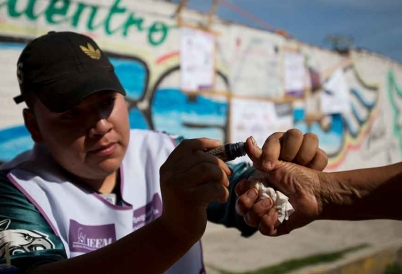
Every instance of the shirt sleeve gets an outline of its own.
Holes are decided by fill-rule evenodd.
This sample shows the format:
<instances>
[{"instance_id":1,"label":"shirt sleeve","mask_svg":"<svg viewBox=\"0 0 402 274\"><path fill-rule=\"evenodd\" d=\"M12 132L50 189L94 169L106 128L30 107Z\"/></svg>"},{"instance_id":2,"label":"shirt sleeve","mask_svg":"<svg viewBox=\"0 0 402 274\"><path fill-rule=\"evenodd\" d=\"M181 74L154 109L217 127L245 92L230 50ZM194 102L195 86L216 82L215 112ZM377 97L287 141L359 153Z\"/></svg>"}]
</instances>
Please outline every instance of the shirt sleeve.
<instances>
[{"instance_id":1,"label":"shirt sleeve","mask_svg":"<svg viewBox=\"0 0 402 274\"><path fill-rule=\"evenodd\" d=\"M221 203L217 201L213 201L208 207L207 210L208 220L214 223L222 224L229 228L233 227L238 229L243 237L248 237L254 234L257 230L257 228L251 227L246 224L241 216L236 213L235 207L237 196L234 190L236 186L241 180L249 178L251 174L256 170L252 167L246 163L241 163L234 165L232 164L228 164L233 171L233 175L229 179L229 195L227 203Z\"/></svg>"},{"instance_id":2,"label":"shirt sleeve","mask_svg":"<svg viewBox=\"0 0 402 274\"><path fill-rule=\"evenodd\" d=\"M63 243L59 237L55 235L53 231L42 215L12 183L8 179L5 171L0 171L0 264L5 264L7 255L11 260L11 264L19 269L20 273L26 273L31 269L38 265L62 260L67 258ZM7 248L10 253L6 254Z\"/></svg>"}]
</instances>

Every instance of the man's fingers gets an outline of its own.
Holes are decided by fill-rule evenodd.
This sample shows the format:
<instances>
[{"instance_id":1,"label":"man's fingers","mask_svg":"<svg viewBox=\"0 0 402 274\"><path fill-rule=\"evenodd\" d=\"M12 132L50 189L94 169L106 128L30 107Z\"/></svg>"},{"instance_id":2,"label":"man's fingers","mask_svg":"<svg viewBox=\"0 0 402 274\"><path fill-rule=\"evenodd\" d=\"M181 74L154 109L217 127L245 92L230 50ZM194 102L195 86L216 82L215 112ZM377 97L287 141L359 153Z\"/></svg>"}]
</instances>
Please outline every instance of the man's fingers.
<instances>
[{"instance_id":1,"label":"man's fingers","mask_svg":"<svg viewBox=\"0 0 402 274\"><path fill-rule=\"evenodd\" d=\"M276 132L267 138L262 148L259 148L257 144L253 142L253 138L249 137L246 141L247 153L250 158L253 162L254 166L260 169L265 170L269 170L274 166L280 155L281 147L281 139L283 135L283 132Z\"/></svg>"},{"instance_id":2,"label":"man's fingers","mask_svg":"<svg viewBox=\"0 0 402 274\"><path fill-rule=\"evenodd\" d=\"M227 176L231 176L232 175L232 171L227 164L220 159L217 158L203 151L199 150L193 152L193 156L191 157L186 157L181 159L176 162L177 170L179 172L185 173L186 172L194 167L199 164L205 162L216 165L220 168L225 172Z\"/></svg>"},{"instance_id":3,"label":"man's fingers","mask_svg":"<svg viewBox=\"0 0 402 274\"><path fill-rule=\"evenodd\" d=\"M306 133L303 138L303 139L302 143L298 152L296 151L297 154L294 160L294 162L300 165L304 166L311 162L313 158L314 158L317 151L319 142L318 137L314 134L310 133Z\"/></svg>"},{"instance_id":4,"label":"man's fingers","mask_svg":"<svg viewBox=\"0 0 402 274\"><path fill-rule=\"evenodd\" d=\"M303 141L303 134L300 130L294 129L290 129L285 133L283 137L281 149L279 159L284 161L291 162L294 160L298 152L299 151Z\"/></svg>"},{"instance_id":5,"label":"man's fingers","mask_svg":"<svg viewBox=\"0 0 402 274\"><path fill-rule=\"evenodd\" d=\"M240 195L236 202L236 211L239 215L243 216L252 208L253 204L257 201L258 197L258 192L255 188L251 188L246 192L244 194Z\"/></svg>"},{"instance_id":6,"label":"man's fingers","mask_svg":"<svg viewBox=\"0 0 402 274\"><path fill-rule=\"evenodd\" d=\"M307 167L320 171L324 170L328 163L328 157L326 153L321 149L319 149L316 153L314 157L307 166Z\"/></svg>"},{"instance_id":7,"label":"man's fingers","mask_svg":"<svg viewBox=\"0 0 402 274\"><path fill-rule=\"evenodd\" d=\"M275 165L277 161L280 157L282 143L282 139L284 134L283 132L276 132L268 137L265 142L262 148L261 165L261 167L265 170L271 170Z\"/></svg>"},{"instance_id":8,"label":"man's fingers","mask_svg":"<svg viewBox=\"0 0 402 274\"><path fill-rule=\"evenodd\" d=\"M206 183L195 187L191 190L191 194L192 200L195 204L204 204L206 205L215 200L217 200L222 203L226 202L229 195L229 193L228 189L220 184L213 182L209 182L211 183Z\"/></svg>"},{"instance_id":9,"label":"man's fingers","mask_svg":"<svg viewBox=\"0 0 402 274\"><path fill-rule=\"evenodd\" d=\"M187 139L182 141L172 152L169 157L169 160L173 163L179 160L185 156L190 155L195 151L209 149L214 148L222 144L219 140L218 140L206 138L198 138L196 139Z\"/></svg>"},{"instance_id":10,"label":"man's fingers","mask_svg":"<svg viewBox=\"0 0 402 274\"><path fill-rule=\"evenodd\" d=\"M238 197L242 195L250 189L252 188L251 186L251 182L249 180L245 179L239 181L235 188L235 192Z\"/></svg>"},{"instance_id":11,"label":"man's fingers","mask_svg":"<svg viewBox=\"0 0 402 274\"><path fill-rule=\"evenodd\" d=\"M275 226L277 222L278 216L277 212L275 208L271 208L268 212L261 217L261 221L259 224L258 228L261 234L269 236L276 236L277 234L277 230Z\"/></svg>"},{"instance_id":12,"label":"man's fingers","mask_svg":"<svg viewBox=\"0 0 402 274\"><path fill-rule=\"evenodd\" d=\"M263 215L268 213L271 208L272 210L273 202L270 198L264 198L255 203L250 211L248 211L244 217L245 222L250 226L254 227L258 227L260 223L261 219Z\"/></svg>"},{"instance_id":13,"label":"man's fingers","mask_svg":"<svg viewBox=\"0 0 402 274\"><path fill-rule=\"evenodd\" d=\"M209 182L215 182L227 187L229 186L229 182L226 173L220 168L217 165L206 162L201 162L186 172L181 174L176 180L170 180L173 181L186 182L186 187L192 187ZM179 187L181 186L176 186Z\"/></svg>"}]
</instances>

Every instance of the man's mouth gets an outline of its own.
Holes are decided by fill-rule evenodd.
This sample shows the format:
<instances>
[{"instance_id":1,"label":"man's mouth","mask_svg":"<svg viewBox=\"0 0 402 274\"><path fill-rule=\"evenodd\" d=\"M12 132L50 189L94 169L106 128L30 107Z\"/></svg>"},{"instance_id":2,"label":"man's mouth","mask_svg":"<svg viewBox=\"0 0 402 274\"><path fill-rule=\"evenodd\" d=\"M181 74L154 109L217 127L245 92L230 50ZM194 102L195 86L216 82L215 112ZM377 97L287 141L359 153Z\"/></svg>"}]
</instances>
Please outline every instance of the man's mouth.
<instances>
[{"instance_id":1,"label":"man's mouth","mask_svg":"<svg viewBox=\"0 0 402 274\"><path fill-rule=\"evenodd\" d=\"M106 156L110 155L114 152L117 147L117 143L115 142L105 145L101 146L89 152L92 154L94 154L100 156Z\"/></svg>"}]
</instances>

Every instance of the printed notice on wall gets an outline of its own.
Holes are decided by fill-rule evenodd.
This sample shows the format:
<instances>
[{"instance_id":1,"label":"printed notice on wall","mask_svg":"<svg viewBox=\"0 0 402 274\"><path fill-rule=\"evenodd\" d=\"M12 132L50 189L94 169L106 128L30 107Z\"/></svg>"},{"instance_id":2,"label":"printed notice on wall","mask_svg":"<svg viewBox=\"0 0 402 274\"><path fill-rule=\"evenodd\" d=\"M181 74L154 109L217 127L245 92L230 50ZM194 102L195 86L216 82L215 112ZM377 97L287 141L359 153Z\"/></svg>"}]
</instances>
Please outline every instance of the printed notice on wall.
<instances>
[{"instance_id":1,"label":"printed notice on wall","mask_svg":"<svg viewBox=\"0 0 402 274\"><path fill-rule=\"evenodd\" d=\"M214 82L215 60L215 38L213 34L199 30L188 28L181 28L180 62L181 69L180 74L181 79L180 84L181 89L188 91L195 91L209 89L213 87Z\"/></svg>"},{"instance_id":2,"label":"printed notice on wall","mask_svg":"<svg viewBox=\"0 0 402 274\"><path fill-rule=\"evenodd\" d=\"M306 76L307 76L305 67L304 56L303 54L291 51L284 51L284 72L285 90L287 95L298 97L303 96L305 89L307 85L307 80Z\"/></svg>"},{"instance_id":3,"label":"printed notice on wall","mask_svg":"<svg viewBox=\"0 0 402 274\"><path fill-rule=\"evenodd\" d=\"M268 98L279 98L283 96L283 85L282 74L281 57L278 46L281 42L280 38L268 32L256 30L239 26L233 27L233 51L230 63L230 82L233 93L237 95L252 95L257 97Z\"/></svg>"},{"instance_id":4,"label":"printed notice on wall","mask_svg":"<svg viewBox=\"0 0 402 274\"><path fill-rule=\"evenodd\" d=\"M285 131L293 127L293 113L291 103L275 103L267 101L255 100L234 99L231 101L230 138L232 142L236 142L245 141L248 137L252 135L260 147L262 147L266 139L273 133L279 131Z\"/></svg>"},{"instance_id":5,"label":"printed notice on wall","mask_svg":"<svg viewBox=\"0 0 402 274\"><path fill-rule=\"evenodd\" d=\"M350 111L350 106L349 89L342 69L337 69L331 76L324 84L323 92L321 94L321 113L325 114L344 113Z\"/></svg>"}]
</instances>

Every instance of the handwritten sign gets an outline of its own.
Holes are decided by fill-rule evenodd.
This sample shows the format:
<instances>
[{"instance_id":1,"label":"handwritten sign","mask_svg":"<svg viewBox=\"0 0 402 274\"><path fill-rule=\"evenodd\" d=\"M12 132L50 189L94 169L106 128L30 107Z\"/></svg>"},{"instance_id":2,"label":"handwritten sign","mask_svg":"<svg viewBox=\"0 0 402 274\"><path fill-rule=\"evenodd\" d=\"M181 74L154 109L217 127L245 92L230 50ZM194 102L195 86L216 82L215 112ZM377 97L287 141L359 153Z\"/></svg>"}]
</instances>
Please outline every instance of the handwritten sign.
<instances>
[{"instance_id":1,"label":"handwritten sign","mask_svg":"<svg viewBox=\"0 0 402 274\"><path fill-rule=\"evenodd\" d=\"M289 51L284 51L284 75L285 89L287 94L293 96L297 97L302 96L306 87L306 72L303 54L295 52Z\"/></svg>"},{"instance_id":2,"label":"handwritten sign","mask_svg":"<svg viewBox=\"0 0 402 274\"><path fill-rule=\"evenodd\" d=\"M189 28L181 28L180 63L181 69L180 73L181 81L180 87L184 90L192 91L196 91L204 89L211 89L214 83L215 57L215 38L211 33Z\"/></svg>"},{"instance_id":3,"label":"handwritten sign","mask_svg":"<svg viewBox=\"0 0 402 274\"><path fill-rule=\"evenodd\" d=\"M283 103L277 104L272 102L256 100L232 99L231 104L230 135L233 142L245 141L249 136L253 136L259 146L262 146L267 138L273 133L279 131L285 131L293 127L293 113L291 103Z\"/></svg>"}]
</instances>

